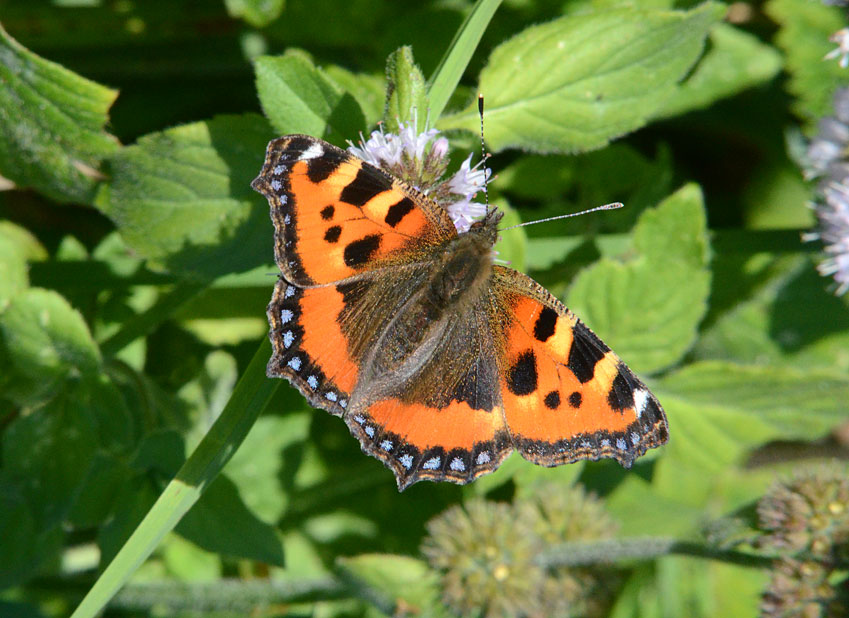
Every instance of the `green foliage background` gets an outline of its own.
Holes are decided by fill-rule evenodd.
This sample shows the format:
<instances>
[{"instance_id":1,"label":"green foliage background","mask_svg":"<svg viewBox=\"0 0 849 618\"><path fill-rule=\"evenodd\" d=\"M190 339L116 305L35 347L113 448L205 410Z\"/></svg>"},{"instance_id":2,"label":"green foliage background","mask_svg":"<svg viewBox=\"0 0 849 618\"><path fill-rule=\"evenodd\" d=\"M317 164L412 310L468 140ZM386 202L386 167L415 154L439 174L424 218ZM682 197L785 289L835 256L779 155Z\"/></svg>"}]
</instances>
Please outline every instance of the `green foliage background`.
<instances>
[{"instance_id":1,"label":"green foliage background","mask_svg":"<svg viewBox=\"0 0 849 618\"><path fill-rule=\"evenodd\" d=\"M699 539L707 521L752 525L752 505L774 479L809 459L848 451L829 435L849 418L849 310L814 269L817 247L799 240L814 220L806 204L813 192L788 154L829 110L832 93L849 72L821 59L832 47L827 37L847 23L842 10L807 0L736 3L733 25L724 4L642 0L378 2L372 0L175 2L0 3L0 289L0 614L31 617L67 615L90 592L77 615L91 615L128 581L106 615L172 615L190 608L259 615L377 616L408 611L443 616L438 579L420 553L426 522L451 505L476 497L518 502L543 480L598 493L623 536ZM486 137L495 177L490 198L526 221L622 200L626 209L506 232L498 251L556 293L648 382L669 413L671 442L625 470L608 461L541 470L514 456L498 472L467 487L421 483L398 495L391 473L361 451L339 420L309 408L295 390L263 377L268 351L264 313L273 286L272 231L265 201L248 186L261 167L266 142L282 133L305 132L342 145L384 120L390 129L417 107L420 126L428 119L451 137L459 159L478 144L477 92L486 95ZM620 565L623 586L608 602L615 616L755 616L767 571L714 560L669 555Z\"/></svg>"}]
</instances>

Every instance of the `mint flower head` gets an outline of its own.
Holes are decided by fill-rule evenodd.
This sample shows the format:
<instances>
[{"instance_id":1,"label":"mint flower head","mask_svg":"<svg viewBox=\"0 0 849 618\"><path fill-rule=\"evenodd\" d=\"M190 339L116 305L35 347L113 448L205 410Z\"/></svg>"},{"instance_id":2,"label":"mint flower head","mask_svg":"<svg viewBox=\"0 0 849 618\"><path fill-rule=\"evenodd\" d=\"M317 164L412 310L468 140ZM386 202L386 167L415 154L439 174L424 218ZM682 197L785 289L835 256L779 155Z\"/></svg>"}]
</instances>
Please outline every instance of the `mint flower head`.
<instances>
[{"instance_id":1,"label":"mint flower head","mask_svg":"<svg viewBox=\"0 0 849 618\"><path fill-rule=\"evenodd\" d=\"M812 206L818 221L816 230L804 236L805 240L821 239L827 258L818 265L818 271L824 276L831 276L837 285L836 292L839 296L849 290L849 88L841 88L834 95L834 115L820 120L817 135L811 140L807 152L807 164L806 177L818 180L817 195Z\"/></svg>"},{"instance_id":2,"label":"mint flower head","mask_svg":"<svg viewBox=\"0 0 849 618\"><path fill-rule=\"evenodd\" d=\"M449 162L449 143L445 137L441 137L438 130L433 128L417 132L415 118L407 123L401 123L398 133L385 132L382 126L366 139L361 135L357 146L349 142L348 152L409 183L412 187L433 199L447 211L459 232L467 232L473 221L487 213L485 205L473 201L476 195L485 188L491 170L483 166L481 160L472 167L470 154L458 171L448 178L444 178Z\"/></svg>"},{"instance_id":3,"label":"mint flower head","mask_svg":"<svg viewBox=\"0 0 849 618\"><path fill-rule=\"evenodd\" d=\"M849 187L842 183L833 183L824 189L822 201L814 206L819 222L818 230L807 237L821 238L827 257L816 267L822 276L832 276L837 285L836 294L843 295L849 288Z\"/></svg>"}]
</instances>

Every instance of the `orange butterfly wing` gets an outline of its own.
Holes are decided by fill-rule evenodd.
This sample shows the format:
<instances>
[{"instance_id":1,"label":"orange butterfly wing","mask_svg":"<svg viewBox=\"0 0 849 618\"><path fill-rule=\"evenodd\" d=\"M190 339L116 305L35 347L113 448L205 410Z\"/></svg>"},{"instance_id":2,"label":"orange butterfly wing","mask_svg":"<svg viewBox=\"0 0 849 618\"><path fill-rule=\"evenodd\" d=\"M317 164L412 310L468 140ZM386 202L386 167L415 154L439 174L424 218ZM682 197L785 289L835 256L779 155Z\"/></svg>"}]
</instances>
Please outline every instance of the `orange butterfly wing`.
<instances>
[{"instance_id":1,"label":"orange butterfly wing","mask_svg":"<svg viewBox=\"0 0 849 618\"><path fill-rule=\"evenodd\" d=\"M499 315L495 317L502 347L499 356L501 379L500 390L506 422L514 445L524 458L544 466L554 466L582 459L614 458L627 467L648 449L662 445L668 440L668 425L661 405L650 391L602 341L556 298L529 277L510 269L495 266L492 293Z\"/></svg>"},{"instance_id":2,"label":"orange butterfly wing","mask_svg":"<svg viewBox=\"0 0 849 618\"><path fill-rule=\"evenodd\" d=\"M619 358L550 293L522 273L494 265L482 294L462 311L446 317L428 341L408 338L402 330L388 336L434 277L433 266L458 235L448 214L430 199L377 168L325 142L307 136L291 135L270 142L263 171L252 185L269 199L275 230L275 256L282 273L268 309L274 353L268 365L269 377L286 377L313 405L343 417L363 448L394 471L400 490L421 479L466 483L497 468L514 448L532 462L552 466L583 459L614 458L627 467L648 449L667 441L667 422L659 402ZM418 358L408 376L375 360L397 350ZM494 237L497 216L486 224ZM488 247L479 257L490 260Z\"/></svg>"},{"instance_id":3,"label":"orange butterfly wing","mask_svg":"<svg viewBox=\"0 0 849 618\"><path fill-rule=\"evenodd\" d=\"M491 334L486 327L482 302L478 310L451 316L451 329L445 331L426 362L408 382L390 382L376 393L366 385L356 396L345 419L351 431L360 441L364 451L382 460L395 474L399 490L421 480L448 481L464 484L496 469L513 449L502 411L498 388L499 376Z\"/></svg>"},{"instance_id":4,"label":"orange butterfly wing","mask_svg":"<svg viewBox=\"0 0 849 618\"><path fill-rule=\"evenodd\" d=\"M418 192L379 169L328 143L306 135L288 135L270 142L261 173L251 185L268 199L275 228L275 258L286 280L302 287L336 282L380 266L385 261L402 254L408 257L418 249L436 244L458 234L448 214Z\"/></svg>"}]
</instances>

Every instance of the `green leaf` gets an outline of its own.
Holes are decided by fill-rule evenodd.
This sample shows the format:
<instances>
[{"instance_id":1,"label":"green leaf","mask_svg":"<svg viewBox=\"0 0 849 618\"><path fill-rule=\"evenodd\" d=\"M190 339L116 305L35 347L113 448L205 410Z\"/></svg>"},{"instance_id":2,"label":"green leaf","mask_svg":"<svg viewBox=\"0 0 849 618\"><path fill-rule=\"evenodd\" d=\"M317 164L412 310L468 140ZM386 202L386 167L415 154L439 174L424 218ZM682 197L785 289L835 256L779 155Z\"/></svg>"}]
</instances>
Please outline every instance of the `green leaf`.
<instances>
[{"instance_id":1,"label":"green leaf","mask_svg":"<svg viewBox=\"0 0 849 618\"><path fill-rule=\"evenodd\" d=\"M845 352L849 343L849 311L846 300L828 293L826 280L817 273L811 260L806 256L795 256L781 260L763 254L757 262L766 262L765 268L758 268L756 264L745 264L741 267L734 262L735 274L727 274L722 278L735 304L717 318L703 334L693 351L697 358L731 360L742 363L841 370L849 373L849 360ZM741 297L741 290L734 288L766 268L772 271L770 278L759 286L750 298Z\"/></svg>"},{"instance_id":2,"label":"green leaf","mask_svg":"<svg viewBox=\"0 0 849 618\"><path fill-rule=\"evenodd\" d=\"M0 359L5 356L14 374L2 376L7 395L22 404L32 403L48 395L62 385L67 378L71 377L91 375L99 371L101 362L100 353L81 315L60 295L53 291L31 288L13 297L0 317Z\"/></svg>"},{"instance_id":3,"label":"green leaf","mask_svg":"<svg viewBox=\"0 0 849 618\"><path fill-rule=\"evenodd\" d=\"M692 364L663 379L661 391L683 399L697 410L697 414L715 427L713 431L725 434L747 447L758 446L769 439L806 440L820 437L845 418L845 402L849 400L849 378L838 372L823 370L795 370L787 368L742 366L722 362L707 361ZM708 435L693 431L700 444L700 450L720 450L710 445L712 440ZM750 419L754 419L762 427L756 430ZM716 418L710 418L712 409L717 411ZM677 424L684 424L684 419L678 419Z\"/></svg>"},{"instance_id":4,"label":"green leaf","mask_svg":"<svg viewBox=\"0 0 849 618\"><path fill-rule=\"evenodd\" d=\"M774 440L807 440L820 438L845 419L845 401L849 400L849 379L839 372L823 370L799 370L746 366L720 362L707 361L692 364L664 378L653 390L666 408L670 429L670 441L656 461L654 476L655 491L680 503L703 507L713 495L712 507L723 508L717 492L741 481L742 474L738 466L752 449Z\"/></svg>"},{"instance_id":5,"label":"green leaf","mask_svg":"<svg viewBox=\"0 0 849 618\"><path fill-rule=\"evenodd\" d=\"M67 515L92 467L95 455L100 447L102 437L96 416L85 406L92 400L73 388L35 411L16 419L3 434L2 447L4 470L11 478L17 479L39 527L44 528L59 524Z\"/></svg>"},{"instance_id":6,"label":"green leaf","mask_svg":"<svg viewBox=\"0 0 849 618\"><path fill-rule=\"evenodd\" d=\"M313 410L296 413L289 413L284 416L264 416L258 419L246 438L242 448L236 453L226 467L226 473L235 482L246 505L265 522L276 522L283 515L290 501L290 493L294 488L295 476L292 470L286 470L287 462L294 463L294 458L301 452L309 438L310 421Z\"/></svg>"},{"instance_id":7,"label":"green leaf","mask_svg":"<svg viewBox=\"0 0 849 618\"><path fill-rule=\"evenodd\" d=\"M324 68L324 73L327 78L333 81L337 89L352 94L363 113L366 127L371 127L375 125L382 119L385 106L385 77L381 75L362 73L354 73L336 65L331 65Z\"/></svg>"},{"instance_id":8,"label":"green leaf","mask_svg":"<svg viewBox=\"0 0 849 618\"><path fill-rule=\"evenodd\" d=\"M111 161L113 179L111 185L98 196L97 206L114 221L129 248L157 265L203 277L215 277L226 273L242 271L267 262L270 249L271 226L265 209L258 206L262 201L249 185L261 167L266 146L272 132L266 121L258 116L250 114L242 116L221 116L212 120L184 125L142 137L136 145L123 148Z\"/></svg>"},{"instance_id":9,"label":"green leaf","mask_svg":"<svg viewBox=\"0 0 849 618\"><path fill-rule=\"evenodd\" d=\"M11 243L18 248L20 254L28 261L42 261L48 259L48 251L35 235L27 229L10 221L0 221L0 238Z\"/></svg>"},{"instance_id":10,"label":"green leaf","mask_svg":"<svg viewBox=\"0 0 849 618\"><path fill-rule=\"evenodd\" d=\"M438 585L438 577L423 561L405 556L386 554L361 554L355 557L338 559L337 564L362 583L378 591L383 598L393 601L401 600L415 614L436 608L440 605L440 597Z\"/></svg>"},{"instance_id":11,"label":"green leaf","mask_svg":"<svg viewBox=\"0 0 849 618\"><path fill-rule=\"evenodd\" d=\"M316 67L303 51L290 50L282 56L263 56L256 59L255 64L257 90L264 113L278 134L302 133L325 139L338 145L353 137L366 128L362 111L352 95L342 90Z\"/></svg>"},{"instance_id":12,"label":"green leaf","mask_svg":"<svg viewBox=\"0 0 849 618\"><path fill-rule=\"evenodd\" d=\"M840 67L837 60L824 60L824 56L837 46L828 40L832 34L847 25L841 7L806 0L772 0L765 5L766 13L781 26L775 40L785 55L786 71L791 75L786 87L796 99L794 107L796 112L813 124L820 117L832 113L832 96L838 86L846 83L847 70Z\"/></svg>"},{"instance_id":13,"label":"green leaf","mask_svg":"<svg viewBox=\"0 0 849 618\"><path fill-rule=\"evenodd\" d=\"M243 19L250 25L260 28L265 26L277 19L281 14L284 8L285 0L225 0L225 5L230 16Z\"/></svg>"},{"instance_id":14,"label":"green leaf","mask_svg":"<svg viewBox=\"0 0 849 618\"><path fill-rule=\"evenodd\" d=\"M571 152L599 148L613 138L640 127L657 114L674 91L676 84L699 58L708 29L724 14L724 7L708 3L688 12L652 11L621 9L564 17L542 25L530 27L495 49L481 74L479 90L486 96L488 139L493 152L513 147L542 152ZM462 113L443 118L439 124L441 129L462 128L474 131L478 109L474 105Z\"/></svg>"},{"instance_id":15,"label":"green leaf","mask_svg":"<svg viewBox=\"0 0 849 618\"><path fill-rule=\"evenodd\" d=\"M273 527L260 521L244 504L235 485L225 476L219 475L206 490L198 501L181 520L176 529L179 534L206 550L238 558L244 558L283 567L284 563L282 544Z\"/></svg>"},{"instance_id":16,"label":"green leaf","mask_svg":"<svg viewBox=\"0 0 849 618\"><path fill-rule=\"evenodd\" d=\"M0 589L4 589L25 581L37 573L40 567L49 561L58 559L64 534L58 525L45 528L42 521L38 521L16 483L5 478L5 474L0 473L0 554L3 558L0 562Z\"/></svg>"},{"instance_id":17,"label":"green leaf","mask_svg":"<svg viewBox=\"0 0 849 618\"><path fill-rule=\"evenodd\" d=\"M13 296L26 289L29 285L29 277L26 258L20 246L0 230L0 313Z\"/></svg>"},{"instance_id":18,"label":"green leaf","mask_svg":"<svg viewBox=\"0 0 849 618\"><path fill-rule=\"evenodd\" d=\"M423 74L413 59L412 48L404 46L392 53L387 60L386 72L387 88L386 103L384 115L384 121L389 132L398 132L401 124L416 120L416 133L424 130L428 121L429 105Z\"/></svg>"},{"instance_id":19,"label":"green leaf","mask_svg":"<svg viewBox=\"0 0 849 618\"><path fill-rule=\"evenodd\" d=\"M711 618L715 616L758 616L760 594L768 578L768 574L754 569L738 567L719 562L672 556L665 556L651 565L641 565L633 573L625 585L610 614L610 618L662 618L670 616L687 616L691 618Z\"/></svg>"},{"instance_id":20,"label":"green leaf","mask_svg":"<svg viewBox=\"0 0 849 618\"><path fill-rule=\"evenodd\" d=\"M706 222L701 193L697 185L687 185L671 196L656 208L645 212L641 217L634 231L634 250L625 263L606 258L580 273L571 287L567 303L573 311L602 337L637 373L658 371L677 362L692 345L697 336L697 328L706 310L711 275L707 268L708 252Z\"/></svg>"},{"instance_id":21,"label":"green leaf","mask_svg":"<svg viewBox=\"0 0 849 618\"><path fill-rule=\"evenodd\" d=\"M101 175L98 171L102 160L118 148L117 140L102 129L108 121L108 111L117 96L117 92L82 77L25 49L0 26L0 167L0 174L20 186L33 188L57 201L90 203Z\"/></svg>"},{"instance_id":22,"label":"green leaf","mask_svg":"<svg viewBox=\"0 0 849 618\"><path fill-rule=\"evenodd\" d=\"M498 253L499 257L509 263L512 268L521 271L525 271L525 264L528 240L524 228L516 228L502 232L499 236L495 249ZM505 214L499 225L502 229L522 223L518 212L500 199L497 207Z\"/></svg>"},{"instance_id":23,"label":"green leaf","mask_svg":"<svg viewBox=\"0 0 849 618\"><path fill-rule=\"evenodd\" d=\"M715 101L735 94L743 90L769 81L782 69L781 55L772 47L763 43L755 36L724 23L714 25L709 37L709 49L691 74L678 87L659 113L659 117L675 116L685 112L706 107Z\"/></svg>"}]
</instances>

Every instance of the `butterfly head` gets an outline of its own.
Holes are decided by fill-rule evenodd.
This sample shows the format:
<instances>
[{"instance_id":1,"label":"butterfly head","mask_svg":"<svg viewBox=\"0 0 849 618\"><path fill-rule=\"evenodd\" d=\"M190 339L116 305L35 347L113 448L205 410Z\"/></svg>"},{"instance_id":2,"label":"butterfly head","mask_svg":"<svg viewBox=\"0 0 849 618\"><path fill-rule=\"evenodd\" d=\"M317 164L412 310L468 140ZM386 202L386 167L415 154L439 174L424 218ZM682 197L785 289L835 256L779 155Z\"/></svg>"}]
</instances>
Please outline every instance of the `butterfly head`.
<instances>
[{"instance_id":1,"label":"butterfly head","mask_svg":"<svg viewBox=\"0 0 849 618\"><path fill-rule=\"evenodd\" d=\"M498 225L504 215L502 211L494 207L489 207L483 218L472 223L467 233L476 235L481 237L487 242L490 247L496 243L498 235Z\"/></svg>"}]
</instances>

